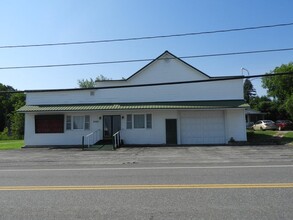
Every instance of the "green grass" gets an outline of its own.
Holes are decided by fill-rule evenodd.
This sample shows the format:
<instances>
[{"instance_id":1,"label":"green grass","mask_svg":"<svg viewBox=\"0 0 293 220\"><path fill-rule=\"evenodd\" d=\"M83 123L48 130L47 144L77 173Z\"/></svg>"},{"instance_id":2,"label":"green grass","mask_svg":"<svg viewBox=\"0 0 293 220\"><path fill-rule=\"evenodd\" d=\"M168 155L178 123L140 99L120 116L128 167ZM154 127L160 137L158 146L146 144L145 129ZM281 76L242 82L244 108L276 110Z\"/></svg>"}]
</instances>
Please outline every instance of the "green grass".
<instances>
[{"instance_id":1,"label":"green grass","mask_svg":"<svg viewBox=\"0 0 293 220\"><path fill-rule=\"evenodd\" d=\"M24 146L24 140L0 140L0 150L8 150L19 149Z\"/></svg>"},{"instance_id":2,"label":"green grass","mask_svg":"<svg viewBox=\"0 0 293 220\"><path fill-rule=\"evenodd\" d=\"M282 137L281 138L278 134L280 133L277 131L253 131L251 130L247 132L247 138L249 143L253 145L254 144L265 144L263 145L270 144L279 144L283 145L284 144L288 144L293 145L293 131L289 131Z\"/></svg>"},{"instance_id":3,"label":"green grass","mask_svg":"<svg viewBox=\"0 0 293 220\"><path fill-rule=\"evenodd\" d=\"M293 145L293 131L289 131L291 132L286 133L283 138L284 142L286 142L291 145Z\"/></svg>"}]
</instances>

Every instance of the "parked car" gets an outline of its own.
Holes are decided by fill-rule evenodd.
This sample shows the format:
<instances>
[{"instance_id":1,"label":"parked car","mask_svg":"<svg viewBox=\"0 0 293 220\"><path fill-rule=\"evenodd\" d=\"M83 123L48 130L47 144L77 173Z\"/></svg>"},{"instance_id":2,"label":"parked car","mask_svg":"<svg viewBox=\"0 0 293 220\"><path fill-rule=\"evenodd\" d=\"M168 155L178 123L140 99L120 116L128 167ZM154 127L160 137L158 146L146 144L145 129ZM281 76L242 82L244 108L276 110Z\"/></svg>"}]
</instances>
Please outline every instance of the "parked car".
<instances>
[{"instance_id":1,"label":"parked car","mask_svg":"<svg viewBox=\"0 0 293 220\"><path fill-rule=\"evenodd\" d=\"M258 121L252 126L253 130L276 130L277 128L276 124L271 120L260 120Z\"/></svg>"},{"instance_id":2,"label":"parked car","mask_svg":"<svg viewBox=\"0 0 293 220\"><path fill-rule=\"evenodd\" d=\"M278 130L282 131L280 130L289 130L293 129L293 122L289 120L277 120L276 123L276 125L278 129Z\"/></svg>"}]
</instances>

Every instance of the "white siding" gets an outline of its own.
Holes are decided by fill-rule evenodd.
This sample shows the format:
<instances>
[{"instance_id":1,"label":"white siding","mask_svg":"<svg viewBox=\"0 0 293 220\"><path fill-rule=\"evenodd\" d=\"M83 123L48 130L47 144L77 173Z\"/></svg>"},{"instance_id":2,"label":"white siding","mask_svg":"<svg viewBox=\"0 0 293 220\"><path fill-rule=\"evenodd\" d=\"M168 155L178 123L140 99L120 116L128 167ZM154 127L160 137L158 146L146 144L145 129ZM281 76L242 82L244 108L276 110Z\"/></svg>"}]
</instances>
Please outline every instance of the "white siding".
<instances>
[{"instance_id":1,"label":"white siding","mask_svg":"<svg viewBox=\"0 0 293 220\"><path fill-rule=\"evenodd\" d=\"M243 82L241 78L237 80L217 81L201 83L182 84L158 86L144 87L121 88L96 90L93 96L90 95L90 91L71 91L49 92L36 92L27 94L27 105L57 104L74 104L105 103L150 102L186 101L209 100L243 99Z\"/></svg>"},{"instance_id":2,"label":"white siding","mask_svg":"<svg viewBox=\"0 0 293 220\"><path fill-rule=\"evenodd\" d=\"M166 144L166 136L165 119L177 119L177 136L178 144L185 143L195 143L199 144L216 143L227 143L231 137L238 141L246 140L246 136L244 110L240 109L233 110L221 110L211 111L207 110L193 111L161 110L143 111L123 111L64 113L63 114L78 115L90 115L91 119L91 130L66 130L61 134L35 134L34 113L25 113L25 145L80 145L82 136L96 130L100 130L100 136L102 139L103 131L103 115L120 115L124 117L121 121L121 126L122 138L126 144ZM90 90L57 91L43 92L28 92L26 96L26 105L33 105L86 104L113 103L158 102L189 101L228 100L236 100L243 99L243 79L235 79L233 80L215 81L155 86L101 89L97 88ZM168 60L157 60L143 69L126 81L98 82L97 87L109 86L132 85L187 81L205 80L209 78L192 67L177 59L170 59ZM126 115L135 113L144 114L152 113L152 129L126 129ZM174 57L166 52L161 58L165 57ZM53 114L62 114L60 111ZM205 116L203 121L201 115Z\"/></svg>"},{"instance_id":3,"label":"white siding","mask_svg":"<svg viewBox=\"0 0 293 220\"><path fill-rule=\"evenodd\" d=\"M226 135L226 142L228 142L229 141L231 137L236 141L245 141L247 140L246 129L245 114L245 110L243 109L229 109L225 111L225 115Z\"/></svg>"},{"instance_id":4,"label":"white siding","mask_svg":"<svg viewBox=\"0 0 293 220\"><path fill-rule=\"evenodd\" d=\"M186 81L199 80L203 80L208 79L208 77L190 66L177 59L163 59L164 58L175 58L167 53L161 57L162 60L157 60L150 65L144 68L140 71L127 80L119 81L104 81L96 82L96 87L111 86L125 85L144 84L158 83L171 82Z\"/></svg>"},{"instance_id":5,"label":"white siding","mask_svg":"<svg viewBox=\"0 0 293 220\"><path fill-rule=\"evenodd\" d=\"M160 110L156 111L143 111L145 112L137 111L131 111L127 113L130 114L152 114L152 129L126 129L126 120L122 120L122 137L124 141L125 144L166 144L166 139L165 120L168 119L178 118L177 111L175 110L167 111L163 110Z\"/></svg>"},{"instance_id":6,"label":"white siding","mask_svg":"<svg viewBox=\"0 0 293 220\"><path fill-rule=\"evenodd\" d=\"M73 115L90 115L91 121L90 130L65 130L65 132L60 134L35 134L34 114L26 114L25 123L25 145L81 145L82 135L87 135L93 131L100 130L100 139L103 139L103 115L121 115L121 137L124 141L125 144L166 144L166 136L165 119L177 119L177 136L178 144L219 144L228 143L228 142L232 136L236 141L246 141L246 134L244 113L244 109L232 109L230 110L201 110L179 111L173 110L169 111L165 110L139 111L123 111L93 112L87 113L83 112L77 113L55 113L58 114ZM152 114L152 128L150 129L145 128L139 129L126 129L126 114Z\"/></svg>"},{"instance_id":7,"label":"white siding","mask_svg":"<svg viewBox=\"0 0 293 220\"><path fill-rule=\"evenodd\" d=\"M31 145L29 146L40 145L82 145L82 136L86 135L90 133L99 129L101 130L102 122L98 120L98 117L96 113L80 112L82 113L66 113L65 115L64 128L64 133L41 133L35 134L35 120L34 118L35 114L25 113L25 145ZM78 115L82 116L86 115L90 115L90 130L66 130L66 115L72 115L70 116ZM60 113L41 113L43 114L65 114L60 111Z\"/></svg>"}]
</instances>

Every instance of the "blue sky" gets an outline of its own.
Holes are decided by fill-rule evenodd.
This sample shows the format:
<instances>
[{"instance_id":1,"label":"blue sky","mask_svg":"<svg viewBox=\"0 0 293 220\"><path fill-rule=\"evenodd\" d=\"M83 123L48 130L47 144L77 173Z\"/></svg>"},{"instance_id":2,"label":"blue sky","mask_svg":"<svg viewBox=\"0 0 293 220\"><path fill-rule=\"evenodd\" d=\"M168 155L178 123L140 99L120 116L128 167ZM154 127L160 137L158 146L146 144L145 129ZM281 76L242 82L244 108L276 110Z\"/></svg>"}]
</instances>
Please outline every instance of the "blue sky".
<instances>
[{"instance_id":1,"label":"blue sky","mask_svg":"<svg viewBox=\"0 0 293 220\"><path fill-rule=\"evenodd\" d=\"M293 22L293 1L289 0L179 0L107 0L103 1L95 0L44 0L40 1L26 0L2 0L0 10L0 46L9 45L50 43L110 39L206 31ZM293 26L276 28L215 34L162 39L137 41L65 46L30 48L0 49L0 67L34 65L75 63L136 59L155 58L167 50L177 56L182 56L282 48L293 47ZM10 70L0 70L0 83L12 86L18 90L39 89L73 88L77 86L78 79L94 78L101 74L113 79L120 79L131 75L148 63L136 63L50 68ZM249 69L250 74L263 74L284 63L288 63L293 60L293 51L284 52L190 59L184 60L210 76L231 75L241 75L241 67ZM252 80L258 95L265 95L265 90L261 88L260 80Z\"/></svg>"}]
</instances>

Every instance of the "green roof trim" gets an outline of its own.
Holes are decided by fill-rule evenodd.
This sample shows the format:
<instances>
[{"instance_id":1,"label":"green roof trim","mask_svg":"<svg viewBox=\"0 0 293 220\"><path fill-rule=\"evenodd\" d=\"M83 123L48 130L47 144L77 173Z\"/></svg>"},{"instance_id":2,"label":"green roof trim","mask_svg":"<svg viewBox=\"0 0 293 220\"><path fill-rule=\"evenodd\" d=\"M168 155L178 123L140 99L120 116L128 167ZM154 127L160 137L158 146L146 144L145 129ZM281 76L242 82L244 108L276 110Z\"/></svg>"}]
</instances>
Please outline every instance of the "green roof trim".
<instances>
[{"instance_id":1,"label":"green roof trim","mask_svg":"<svg viewBox=\"0 0 293 220\"><path fill-rule=\"evenodd\" d=\"M61 105L26 105L17 110L19 112L51 112L84 111L101 111L106 110L104 111L111 110L132 110L155 109L208 109L231 108L246 108L250 106L243 100L224 100L220 101L196 101L174 102L163 102L141 103L119 103L97 104L83 104Z\"/></svg>"}]
</instances>

